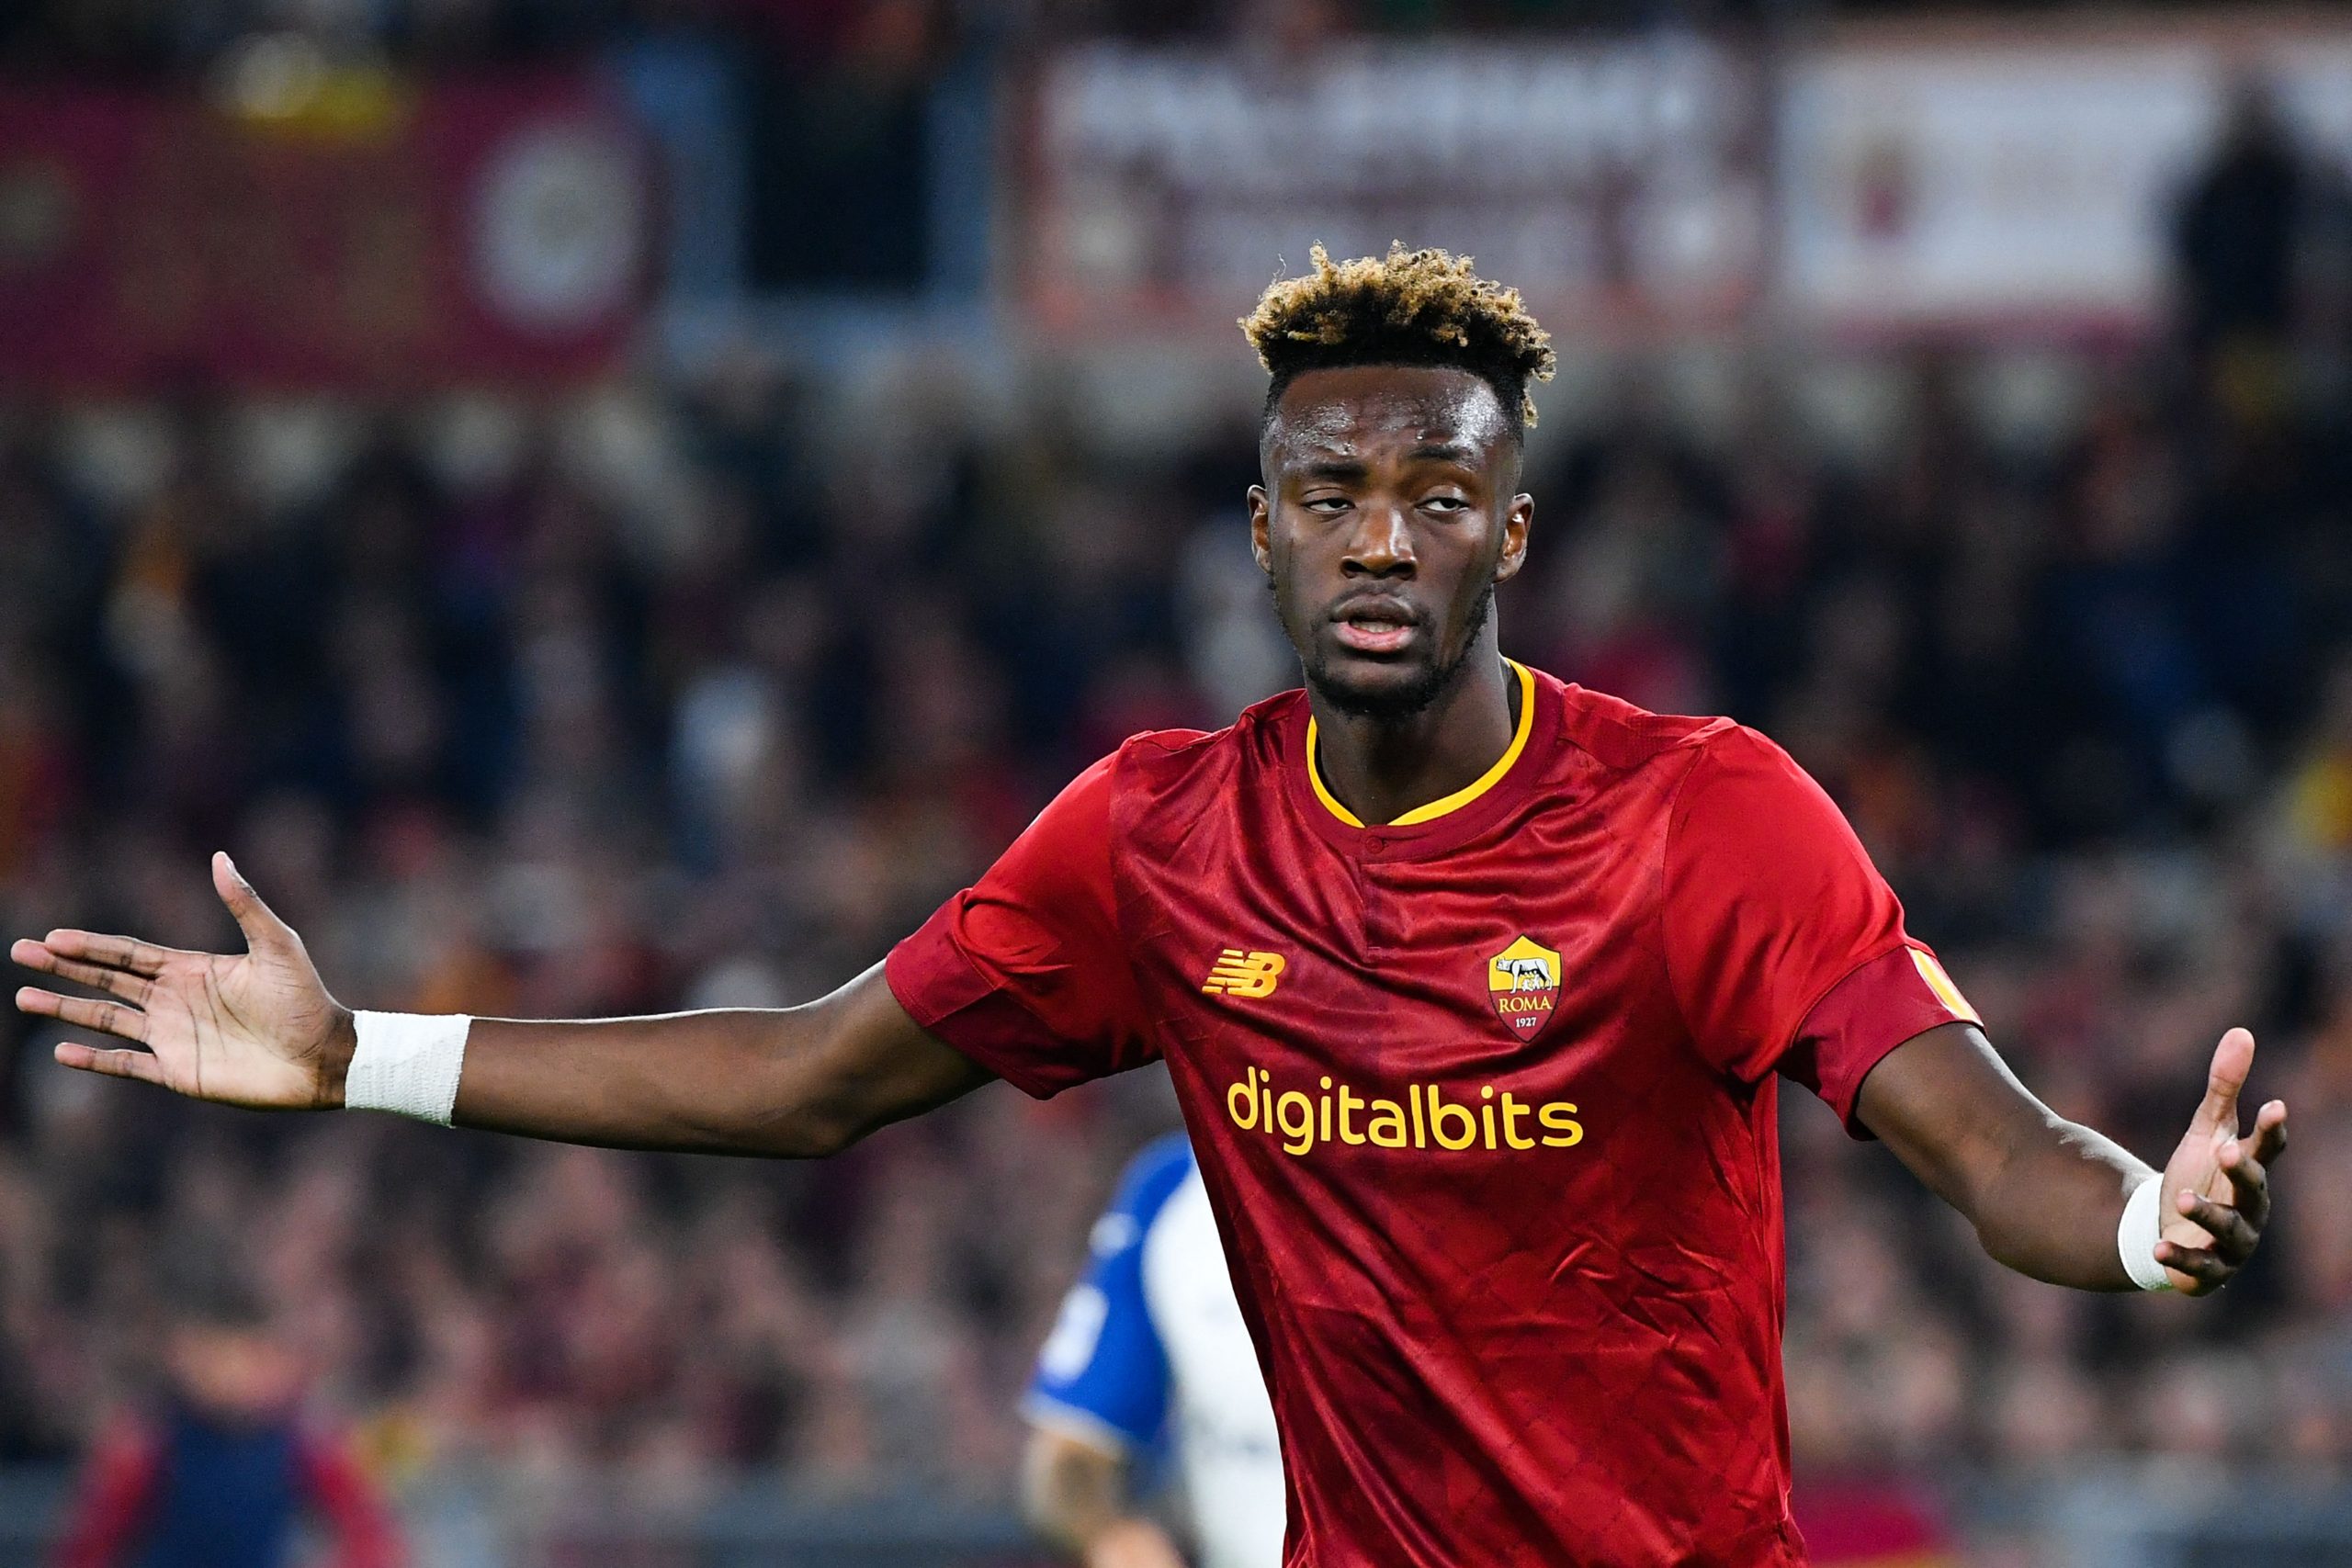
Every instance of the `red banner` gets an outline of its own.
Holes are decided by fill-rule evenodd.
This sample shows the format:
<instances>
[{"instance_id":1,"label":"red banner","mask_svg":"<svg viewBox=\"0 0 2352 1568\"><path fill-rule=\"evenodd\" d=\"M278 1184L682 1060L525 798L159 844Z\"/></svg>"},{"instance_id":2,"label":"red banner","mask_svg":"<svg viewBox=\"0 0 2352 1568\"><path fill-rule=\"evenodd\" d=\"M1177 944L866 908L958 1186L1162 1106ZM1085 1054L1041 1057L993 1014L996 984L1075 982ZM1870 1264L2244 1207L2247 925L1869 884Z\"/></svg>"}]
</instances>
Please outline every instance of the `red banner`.
<instances>
[{"instance_id":1,"label":"red banner","mask_svg":"<svg viewBox=\"0 0 2352 1568\"><path fill-rule=\"evenodd\" d=\"M0 380L50 389L109 389L203 383L395 391L460 382L532 382L585 378L606 367L625 343L644 299L650 245L648 165L629 122L587 77L565 75L412 88L384 82L352 112L266 118L235 116L193 99L74 89L0 91Z\"/></svg>"}]
</instances>

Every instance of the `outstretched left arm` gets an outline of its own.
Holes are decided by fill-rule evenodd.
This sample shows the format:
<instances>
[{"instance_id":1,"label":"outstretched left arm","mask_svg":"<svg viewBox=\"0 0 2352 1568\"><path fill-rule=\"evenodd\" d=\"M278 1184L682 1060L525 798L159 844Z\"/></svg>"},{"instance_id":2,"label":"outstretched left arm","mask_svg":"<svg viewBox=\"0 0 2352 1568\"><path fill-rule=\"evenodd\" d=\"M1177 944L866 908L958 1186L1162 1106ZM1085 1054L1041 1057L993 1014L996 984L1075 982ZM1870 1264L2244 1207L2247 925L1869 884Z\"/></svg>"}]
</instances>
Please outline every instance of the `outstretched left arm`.
<instances>
[{"instance_id":1,"label":"outstretched left arm","mask_svg":"<svg viewBox=\"0 0 2352 1568\"><path fill-rule=\"evenodd\" d=\"M2102 1134L2059 1117L2022 1086L1973 1023L1955 1022L1922 1033L1885 1055L1863 1080L1856 1108L1859 1118L1937 1193L1971 1219L1988 1255L2012 1269L2046 1281L2088 1290L2132 1289L2116 1244L2125 1201L2152 1170ZM2247 1030L2232 1028L2215 1049L2204 1098L2161 1175L2162 1238L2152 1254L2184 1294L2206 1295L2227 1282L2253 1254L2269 1215L2267 1168L2286 1148L2286 1105L2275 1100L2260 1107L2251 1136L2240 1134L2237 1101L2252 1066L2256 1043Z\"/></svg>"}]
</instances>

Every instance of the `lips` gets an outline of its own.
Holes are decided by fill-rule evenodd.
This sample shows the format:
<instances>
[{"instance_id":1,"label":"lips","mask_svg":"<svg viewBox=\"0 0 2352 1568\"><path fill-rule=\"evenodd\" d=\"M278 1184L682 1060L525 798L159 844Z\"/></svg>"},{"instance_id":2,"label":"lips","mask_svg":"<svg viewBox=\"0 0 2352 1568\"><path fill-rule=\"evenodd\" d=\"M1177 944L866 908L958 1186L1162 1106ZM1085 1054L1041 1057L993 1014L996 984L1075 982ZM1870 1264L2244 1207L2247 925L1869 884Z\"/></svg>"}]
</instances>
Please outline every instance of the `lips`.
<instances>
[{"instance_id":1,"label":"lips","mask_svg":"<svg viewBox=\"0 0 2352 1568\"><path fill-rule=\"evenodd\" d=\"M1422 617L1411 604L1389 595L1363 595L1344 601L1330 612L1338 642L1351 651L1367 654L1389 654L1401 650L1412 641Z\"/></svg>"}]
</instances>

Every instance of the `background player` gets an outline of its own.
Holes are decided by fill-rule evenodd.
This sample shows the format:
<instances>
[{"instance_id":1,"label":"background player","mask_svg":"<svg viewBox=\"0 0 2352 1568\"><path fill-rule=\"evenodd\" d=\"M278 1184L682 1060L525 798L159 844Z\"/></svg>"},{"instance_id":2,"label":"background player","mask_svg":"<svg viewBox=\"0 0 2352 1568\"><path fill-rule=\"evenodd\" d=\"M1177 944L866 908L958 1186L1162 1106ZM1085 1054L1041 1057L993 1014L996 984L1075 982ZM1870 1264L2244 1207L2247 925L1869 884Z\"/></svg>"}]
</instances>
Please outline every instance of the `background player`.
<instances>
[{"instance_id":1,"label":"background player","mask_svg":"<svg viewBox=\"0 0 2352 1568\"><path fill-rule=\"evenodd\" d=\"M386 1504L343 1443L302 1419L303 1376L297 1355L275 1333L258 1300L230 1281L188 1269L176 1283L170 1326L163 1340L163 1394L153 1410L119 1421L90 1458L55 1564L57 1568L277 1568L294 1562L305 1526L322 1525L332 1568L397 1568L405 1556Z\"/></svg>"},{"instance_id":2,"label":"background player","mask_svg":"<svg viewBox=\"0 0 2352 1568\"><path fill-rule=\"evenodd\" d=\"M1178 1568L1183 1560L1160 1527L1136 1512L1131 1500L1141 1473L1170 1457L1204 1568L1272 1568L1281 1559L1285 1512L1277 1430L1259 1365L1233 1290L1206 1192L1188 1140L1172 1134L1148 1145L1129 1166L1115 1198L1091 1232L1090 1269L1069 1293L1043 1350L1023 1409L1034 1427L1023 1461L1023 1503L1033 1525L1090 1568Z\"/></svg>"},{"instance_id":3,"label":"background player","mask_svg":"<svg viewBox=\"0 0 2352 1568\"><path fill-rule=\"evenodd\" d=\"M2237 1105L2255 1044L2233 1029L2215 1052L2207 1093L2161 1175L2033 1100L2006 1070L1828 799L1769 741L1727 722L1659 717L1502 660L1492 591L1523 564L1534 504L1518 487L1529 381L1550 373L1550 348L1516 298L1442 253L1396 251L1275 286L1248 326L1272 375L1250 508L1253 543L1308 681L1216 735L1142 736L1080 777L985 876L862 978L810 1006L582 1023L350 1015L329 996L296 937L220 856L213 875L252 952L224 958L68 930L12 950L25 964L107 994L98 1001L28 988L18 1005L146 1048L58 1047L64 1063L255 1107L371 1106L577 1143L817 1156L1000 1076L1039 1096L1166 1055L1272 1381L1292 1496L1292 1562L1795 1563L1804 1550L1789 1519L1774 1075L1815 1087L1858 1134L1877 1135L1972 1222L1989 1254L2028 1275L2086 1289L2218 1289L2250 1258L2269 1211L2265 1166L2284 1145L2285 1106L2271 1101L2242 1143Z\"/></svg>"}]
</instances>

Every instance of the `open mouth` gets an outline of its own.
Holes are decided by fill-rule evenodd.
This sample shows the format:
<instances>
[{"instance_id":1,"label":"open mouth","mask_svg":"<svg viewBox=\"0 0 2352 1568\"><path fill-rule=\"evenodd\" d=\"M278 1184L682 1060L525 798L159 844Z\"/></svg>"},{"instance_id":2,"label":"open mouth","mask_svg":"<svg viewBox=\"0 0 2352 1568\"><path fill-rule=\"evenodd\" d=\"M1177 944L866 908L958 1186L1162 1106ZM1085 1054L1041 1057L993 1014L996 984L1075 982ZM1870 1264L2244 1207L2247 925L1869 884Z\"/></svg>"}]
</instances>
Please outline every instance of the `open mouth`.
<instances>
[{"instance_id":1,"label":"open mouth","mask_svg":"<svg viewBox=\"0 0 2352 1568\"><path fill-rule=\"evenodd\" d=\"M1392 598L1361 599L1338 607L1333 614L1338 642L1351 651L1367 654L1390 654L1401 650L1411 642L1418 629L1419 617L1411 607Z\"/></svg>"}]
</instances>

